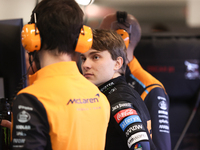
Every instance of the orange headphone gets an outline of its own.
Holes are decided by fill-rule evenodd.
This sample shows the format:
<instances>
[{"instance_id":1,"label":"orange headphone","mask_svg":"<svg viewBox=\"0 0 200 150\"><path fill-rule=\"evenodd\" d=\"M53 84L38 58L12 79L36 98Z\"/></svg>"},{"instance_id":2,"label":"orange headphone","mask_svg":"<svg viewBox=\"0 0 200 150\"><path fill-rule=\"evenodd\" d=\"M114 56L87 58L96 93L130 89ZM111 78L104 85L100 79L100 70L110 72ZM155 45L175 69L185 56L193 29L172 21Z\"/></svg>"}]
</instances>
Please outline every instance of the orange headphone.
<instances>
[{"instance_id":1,"label":"orange headphone","mask_svg":"<svg viewBox=\"0 0 200 150\"><path fill-rule=\"evenodd\" d=\"M113 28L119 28L115 31L119 34L120 34L124 41L126 46L126 48L128 48L130 39L129 34L125 29L122 28L124 27L120 27L120 23L121 24L123 25L125 22L127 18L127 12L125 12L117 11L116 16L117 16L117 20L116 25L113 24ZM114 27L115 25L117 27Z\"/></svg>"},{"instance_id":2,"label":"orange headphone","mask_svg":"<svg viewBox=\"0 0 200 150\"><path fill-rule=\"evenodd\" d=\"M41 47L41 39L39 31L36 25L36 15L34 12L34 17L35 23L27 24L22 28L21 37L22 44L23 46L28 52L39 51ZM81 29L77 42L75 50L77 52L84 53L86 52L92 47L93 39L92 29L90 27L83 25L83 27Z\"/></svg>"},{"instance_id":3,"label":"orange headphone","mask_svg":"<svg viewBox=\"0 0 200 150\"><path fill-rule=\"evenodd\" d=\"M115 31L117 32L117 33L121 35L122 39L123 39L127 49L129 45L129 34L125 31L127 30L121 29L119 29Z\"/></svg>"}]
</instances>

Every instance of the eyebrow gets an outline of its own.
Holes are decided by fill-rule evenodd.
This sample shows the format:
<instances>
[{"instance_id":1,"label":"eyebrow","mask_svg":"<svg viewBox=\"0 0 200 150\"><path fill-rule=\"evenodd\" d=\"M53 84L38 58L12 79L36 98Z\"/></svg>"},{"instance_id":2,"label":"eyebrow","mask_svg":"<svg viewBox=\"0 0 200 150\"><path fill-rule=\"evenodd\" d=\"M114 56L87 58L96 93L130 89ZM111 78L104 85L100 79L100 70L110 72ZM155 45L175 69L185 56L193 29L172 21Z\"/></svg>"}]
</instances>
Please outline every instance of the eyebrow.
<instances>
[{"instance_id":1,"label":"eyebrow","mask_svg":"<svg viewBox=\"0 0 200 150\"><path fill-rule=\"evenodd\" d=\"M90 52L89 55L89 56L95 54L102 52L100 51L92 51L94 52ZM82 56L86 56L83 54L79 55Z\"/></svg>"}]
</instances>

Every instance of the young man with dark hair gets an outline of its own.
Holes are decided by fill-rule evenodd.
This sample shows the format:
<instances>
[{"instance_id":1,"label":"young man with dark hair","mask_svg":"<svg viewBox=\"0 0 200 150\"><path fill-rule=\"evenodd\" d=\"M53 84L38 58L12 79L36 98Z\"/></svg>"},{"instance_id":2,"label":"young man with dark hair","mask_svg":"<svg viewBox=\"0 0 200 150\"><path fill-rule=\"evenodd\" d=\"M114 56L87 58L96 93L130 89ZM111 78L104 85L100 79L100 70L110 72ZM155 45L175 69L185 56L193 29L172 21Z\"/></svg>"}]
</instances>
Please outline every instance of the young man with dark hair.
<instances>
[{"instance_id":1,"label":"young man with dark hair","mask_svg":"<svg viewBox=\"0 0 200 150\"><path fill-rule=\"evenodd\" d=\"M86 30L82 30L83 26L83 13L81 9L74 0L42 0L33 11L30 23L22 32L22 41L26 41L25 38L30 38L23 33L29 31L30 24L35 27L30 31L30 36L33 36L33 40L39 34L41 38L41 47L38 51L34 50L32 53L37 54L41 68L37 72L31 76L31 84L20 91L13 102L12 138L12 149L53 150L103 150L105 146L105 137L110 115L110 107L107 98L101 93L97 87L82 76L77 67L76 62L72 60L80 38L80 34L85 33L81 36L87 35ZM27 50L31 41L32 40L28 40L28 44L23 44ZM37 44L34 48L38 48ZM34 35L31 35L33 31Z\"/></svg>"},{"instance_id":2,"label":"young man with dark hair","mask_svg":"<svg viewBox=\"0 0 200 150\"><path fill-rule=\"evenodd\" d=\"M152 141L149 133L151 129L149 125L150 121L150 116L145 104L142 100L139 94L126 83L124 75L126 68L126 48L123 40L120 35L114 31L94 29L93 32L93 44L91 49L85 53L81 53L82 67L83 76L96 85L97 85L100 90L106 95L110 103L111 107L111 112L110 120L106 136L106 150L135 150L137 149L150 150L156 149Z\"/></svg>"},{"instance_id":3,"label":"young man with dark hair","mask_svg":"<svg viewBox=\"0 0 200 150\"><path fill-rule=\"evenodd\" d=\"M127 52L128 64L126 72L126 81L138 92L145 103L149 111L151 117L152 133L152 139L156 146L160 150L171 150L170 126L169 121L169 108L170 104L169 98L162 83L142 68L136 57L134 55L134 51L137 45L141 38L141 28L139 23L133 15L118 11L119 12L109 14L105 16L100 26L101 29L110 29L118 31L123 29L129 35L125 37L123 33L125 43L127 44Z\"/></svg>"}]
</instances>

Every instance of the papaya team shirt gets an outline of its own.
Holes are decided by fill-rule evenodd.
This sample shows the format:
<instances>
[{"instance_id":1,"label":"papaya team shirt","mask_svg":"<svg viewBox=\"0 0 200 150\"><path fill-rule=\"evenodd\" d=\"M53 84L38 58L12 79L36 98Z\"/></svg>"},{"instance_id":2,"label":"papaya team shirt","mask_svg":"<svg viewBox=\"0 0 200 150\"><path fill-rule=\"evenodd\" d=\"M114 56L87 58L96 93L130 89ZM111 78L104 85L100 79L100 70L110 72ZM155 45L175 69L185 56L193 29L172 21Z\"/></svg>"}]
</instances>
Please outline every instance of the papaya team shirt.
<instances>
[{"instance_id":1,"label":"papaya team shirt","mask_svg":"<svg viewBox=\"0 0 200 150\"><path fill-rule=\"evenodd\" d=\"M45 67L36 72L30 80L33 83L19 92L13 103L12 137L12 148L15 149L60 150L103 150L105 146L105 137L110 115L110 106L107 99L99 90L96 86L82 76L79 71L75 62L71 61L69 62L60 62Z\"/></svg>"}]
</instances>

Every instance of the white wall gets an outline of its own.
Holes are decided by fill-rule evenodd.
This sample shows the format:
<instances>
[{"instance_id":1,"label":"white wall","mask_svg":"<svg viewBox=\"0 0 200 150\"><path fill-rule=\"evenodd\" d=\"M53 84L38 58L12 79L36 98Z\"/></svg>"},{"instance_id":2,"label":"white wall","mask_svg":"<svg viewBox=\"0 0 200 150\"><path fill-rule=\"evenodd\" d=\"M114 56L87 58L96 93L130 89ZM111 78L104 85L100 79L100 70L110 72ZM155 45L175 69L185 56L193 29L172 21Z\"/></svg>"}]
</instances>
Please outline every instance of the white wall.
<instances>
[{"instance_id":1,"label":"white wall","mask_svg":"<svg viewBox=\"0 0 200 150\"><path fill-rule=\"evenodd\" d=\"M147 21L152 21L156 22L156 20L161 21L165 19L171 22L175 20L181 20L185 19L185 20L190 27L200 27L200 16L199 18L200 10L200 0L95 0L94 3L95 4L103 5L108 7L115 6L119 9L118 7L127 11L131 14L131 9L135 15L138 19L140 21L146 20ZM10 19L23 18L23 21L25 25L30 19L30 16L34 7L35 7L37 0L4 0L0 0L0 20ZM187 17L187 19L185 15L184 17L184 7L186 7ZM151 15L147 15L148 10ZM155 12L154 14L152 13Z\"/></svg>"},{"instance_id":2,"label":"white wall","mask_svg":"<svg viewBox=\"0 0 200 150\"><path fill-rule=\"evenodd\" d=\"M187 3L187 24L191 27L200 27L200 0L188 0Z\"/></svg>"},{"instance_id":3,"label":"white wall","mask_svg":"<svg viewBox=\"0 0 200 150\"><path fill-rule=\"evenodd\" d=\"M37 0L0 0L0 20L12 19L23 18L23 20L24 24L28 23L28 22L30 19L31 14L34 7L35 7L36 1Z\"/></svg>"}]
</instances>

